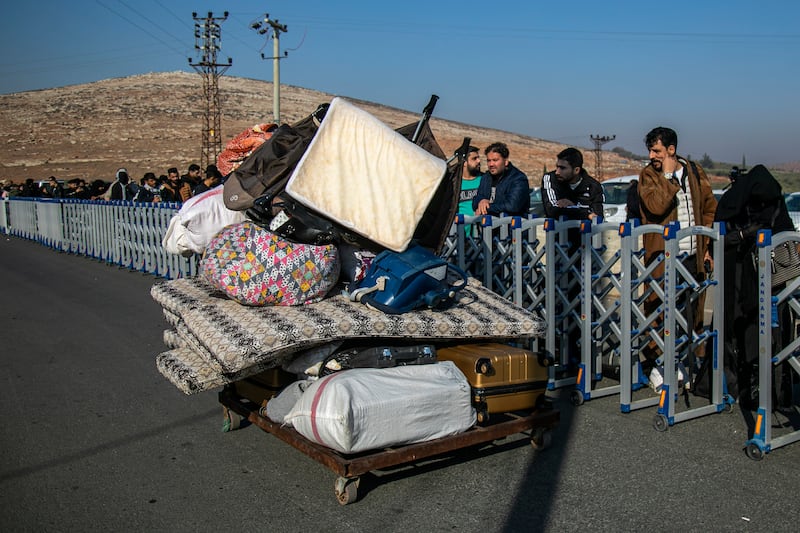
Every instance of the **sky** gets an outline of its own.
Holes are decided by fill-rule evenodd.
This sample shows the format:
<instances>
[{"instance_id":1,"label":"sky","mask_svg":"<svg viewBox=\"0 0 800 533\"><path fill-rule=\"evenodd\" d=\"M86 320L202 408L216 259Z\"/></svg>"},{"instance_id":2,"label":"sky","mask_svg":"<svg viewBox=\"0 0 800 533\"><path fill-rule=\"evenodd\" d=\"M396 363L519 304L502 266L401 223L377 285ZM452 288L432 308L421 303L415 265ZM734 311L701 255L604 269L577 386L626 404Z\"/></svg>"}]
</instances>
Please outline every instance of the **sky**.
<instances>
[{"instance_id":1,"label":"sky","mask_svg":"<svg viewBox=\"0 0 800 533\"><path fill-rule=\"evenodd\" d=\"M645 155L643 137L654 126L668 126L678 131L678 153L699 160L707 153L714 161L771 165L800 160L800 107L796 101L800 95L800 2L789 0L704 0L660 2L627 1L593 2L407 0L400 2L308 0L253 1L115 0L40 0L9 5L0 19L0 42L7 53L0 62L0 94L45 89L152 72L195 71L187 60L201 61L195 46L193 15L223 17L218 62L233 61L225 75L273 81L273 33L259 34L251 25L269 19L287 26L280 36L280 83L420 112L432 93L440 97L433 116L523 134L591 150L594 144L590 136L616 136L603 149L621 148Z\"/></svg>"}]
</instances>

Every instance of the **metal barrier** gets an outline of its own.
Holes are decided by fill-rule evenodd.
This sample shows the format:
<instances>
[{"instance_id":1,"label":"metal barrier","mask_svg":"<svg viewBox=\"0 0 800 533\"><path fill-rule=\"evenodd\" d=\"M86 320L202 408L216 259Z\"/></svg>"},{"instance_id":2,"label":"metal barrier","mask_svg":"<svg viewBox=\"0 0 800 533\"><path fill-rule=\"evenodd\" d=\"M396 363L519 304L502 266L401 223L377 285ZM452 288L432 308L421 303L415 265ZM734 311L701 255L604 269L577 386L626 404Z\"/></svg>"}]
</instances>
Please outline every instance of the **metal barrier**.
<instances>
[{"instance_id":1,"label":"metal barrier","mask_svg":"<svg viewBox=\"0 0 800 533\"><path fill-rule=\"evenodd\" d=\"M682 263L679 242L702 235L712 241L717 272L724 271L724 231L720 228L639 225L635 223L612 224L513 217L458 217L444 245L442 255L479 279L491 289L527 309L538 312L548 324L545 339L535 339L532 348L543 352L552 363L548 388L576 386L571 398L576 405L593 398L618 394L621 412L657 406L653 427L662 431L676 423L724 410L734 403L725 391L722 351L723 341L723 281L718 279L696 280ZM160 241L179 206L172 204L145 204L60 200L8 199L0 204L0 232L32 240L60 251L88 256L105 262L167 278L197 275L197 257L179 257L165 252ZM800 277L775 294L771 294L771 274L768 260L774 247L789 241L800 241L800 233L783 233L773 237L768 231L759 233L760 330L759 409L753 438L745 442L748 455L755 458L777 447L800 440L800 431L773 439L767 415L772 409L772 367L785 362L800 375L800 339L795 338L773 355L773 329L779 306L787 306L796 322L800 322ZM686 408L677 410L679 387L676 364L690 362L693 353L707 345L706 357L711 357L711 396L706 405L692 406L687 396ZM640 368L639 353L649 344L661 352L665 378L659 395L633 400L632 395L648 383ZM685 312L694 295L705 294L714 297L713 322L697 332ZM665 240L665 251L646 266L640 241L645 234L658 232ZM618 384L600 388L604 366L618 371ZM657 296L664 304L646 314L644 303L650 296ZM652 272L663 265L664 277L656 278ZM612 252L606 244L612 239L619 239ZM691 402L705 403L698 396ZM569 239L579 234L579 241Z\"/></svg>"},{"instance_id":2,"label":"metal barrier","mask_svg":"<svg viewBox=\"0 0 800 533\"><path fill-rule=\"evenodd\" d=\"M779 310L785 307L790 316L790 323L795 326L800 318L800 277L791 280L782 288L773 292L772 282L771 256L776 247L788 242L793 244L800 239L800 232L783 232L773 236L769 230L761 230L757 238L758 260L758 287L759 317L758 321L759 337L758 373L759 401L752 438L745 442L746 453L751 459L758 460L772 450L800 440L800 428L780 436L773 437L771 419L773 408L773 368L786 363L794 374L800 376L800 362L797 357L800 350L800 339L796 336L785 346L778 346L777 353L774 353L777 343L774 337L779 327Z\"/></svg>"},{"instance_id":3,"label":"metal barrier","mask_svg":"<svg viewBox=\"0 0 800 533\"><path fill-rule=\"evenodd\" d=\"M179 204L169 203L150 204L127 202L101 202L84 200L14 198L3 201L0 217L0 228L4 233L35 241L59 251L91 257L108 263L170 279L196 275L198 258L177 256L166 252L160 243L172 217L180 208Z\"/></svg>"},{"instance_id":4,"label":"metal barrier","mask_svg":"<svg viewBox=\"0 0 800 533\"><path fill-rule=\"evenodd\" d=\"M620 385L599 386L606 370L619 380L620 353L623 331L620 327L620 303L623 292L622 283L618 224L600 222L595 225L585 220L581 225L582 258L581 265L581 338L587 340L581 344L581 360L576 381L576 388L571 395L573 405L582 405L586 400L620 393ZM612 254L607 244L611 240L617 241Z\"/></svg>"},{"instance_id":5,"label":"metal barrier","mask_svg":"<svg viewBox=\"0 0 800 533\"><path fill-rule=\"evenodd\" d=\"M658 411L654 418L654 427L660 431L666 431L672 424L724 410L730 411L735 401L727 393L724 381L724 373L722 352L724 347L723 296L720 283L712 275L699 281L685 265L686 256L679 253L679 241L703 236L710 240L715 260L714 271L724 272L724 245L720 222L712 228L697 226L681 229L678 223L664 227L665 249L664 299L663 356L664 382L659 395ZM689 397L678 381L678 364L682 363L688 370L693 367L699 351L703 352L703 356L712 358L710 367L711 397L707 405L692 406L691 402L704 403L703 399L696 396ZM696 331L692 313L693 301L708 296L713 297L714 309L711 327L703 325L701 331ZM677 397L682 391L688 408L676 413ZM708 342L711 349L706 350Z\"/></svg>"}]
</instances>

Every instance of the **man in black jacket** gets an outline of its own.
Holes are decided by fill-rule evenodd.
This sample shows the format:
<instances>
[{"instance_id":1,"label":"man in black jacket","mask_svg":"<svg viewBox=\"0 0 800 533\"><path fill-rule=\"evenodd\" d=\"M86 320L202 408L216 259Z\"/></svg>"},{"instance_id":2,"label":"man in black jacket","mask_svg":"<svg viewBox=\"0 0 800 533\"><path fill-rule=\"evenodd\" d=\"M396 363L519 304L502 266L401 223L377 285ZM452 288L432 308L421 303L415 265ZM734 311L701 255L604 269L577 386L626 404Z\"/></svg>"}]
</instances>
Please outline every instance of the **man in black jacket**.
<instances>
[{"instance_id":1,"label":"man in black jacket","mask_svg":"<svg viewBox=\"0 0 800 533\"><path fill-rule=\"evenodd\" d=\"M603 214L603 189L599 182L590 176L583 167L583 157L580 151L574 148L568 148L557 154L556 170L544 175L542 181L542 197L546 217L556 219L563 217L572 220L592 219Z\"/></svg>"}]
</instances>

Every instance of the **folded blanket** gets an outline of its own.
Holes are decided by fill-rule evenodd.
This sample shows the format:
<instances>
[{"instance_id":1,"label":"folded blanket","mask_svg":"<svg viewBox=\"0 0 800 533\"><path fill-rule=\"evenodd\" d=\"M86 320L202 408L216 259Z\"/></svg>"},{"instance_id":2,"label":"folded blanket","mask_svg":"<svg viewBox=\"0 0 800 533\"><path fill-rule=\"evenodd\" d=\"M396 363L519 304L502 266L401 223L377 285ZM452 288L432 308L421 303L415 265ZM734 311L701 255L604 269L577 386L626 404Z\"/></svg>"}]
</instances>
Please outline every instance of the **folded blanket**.
<instances>
[{"instance_id":1,"label":"folded blanket","mask_svg":"<svg viewBox=\"0 0 800 533\"><path fill-rule=\"evenodd\" d=\"M316 304L294 307L247 307L229 299L199 277L160 282L152 287L151 295L163 308L184 346L159 355L159 368L174 384L177 380L193 392L210 389L289 362L296 354L304 349L346 339L422 339L430 342L456 340L521 340L543 336L546 324L537 315L519 307L488 290L474 279L458 294L456 304L445 310L420 310L398 315L390 315L368 308L341 295L331 296ZM176 360L185 356L191 360L181 367ZM170 378L169 373L179 373L176 379Z\"/></svg>"}]
</instances>

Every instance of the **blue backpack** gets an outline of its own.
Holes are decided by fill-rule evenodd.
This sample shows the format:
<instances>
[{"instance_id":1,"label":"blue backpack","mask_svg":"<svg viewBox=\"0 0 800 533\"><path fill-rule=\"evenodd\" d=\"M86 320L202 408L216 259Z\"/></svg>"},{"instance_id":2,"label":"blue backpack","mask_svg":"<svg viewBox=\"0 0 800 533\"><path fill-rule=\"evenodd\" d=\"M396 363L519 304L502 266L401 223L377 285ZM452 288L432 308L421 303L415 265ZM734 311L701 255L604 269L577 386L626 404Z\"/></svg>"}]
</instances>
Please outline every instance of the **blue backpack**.
<instances>
[{"instance_id":1,"label":"blue backpack","mask_svg":"<svg viewBox=\"0 0 800 533\"><path fill-rule=\"evenodd\" d=\"M364 303L369 306L389 314L401 314L420 307L437 308L445 308L453 302L457 293L467 285L467 275L454 265L450 264L422 246L413 245L403 252L384 251L377 255L368 269L363 279L350 285L350 300Z\"/></svg>"}]
</instances>

